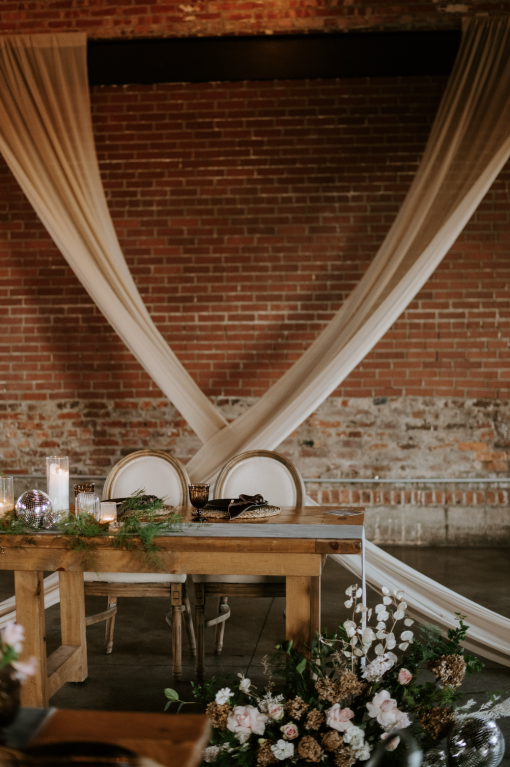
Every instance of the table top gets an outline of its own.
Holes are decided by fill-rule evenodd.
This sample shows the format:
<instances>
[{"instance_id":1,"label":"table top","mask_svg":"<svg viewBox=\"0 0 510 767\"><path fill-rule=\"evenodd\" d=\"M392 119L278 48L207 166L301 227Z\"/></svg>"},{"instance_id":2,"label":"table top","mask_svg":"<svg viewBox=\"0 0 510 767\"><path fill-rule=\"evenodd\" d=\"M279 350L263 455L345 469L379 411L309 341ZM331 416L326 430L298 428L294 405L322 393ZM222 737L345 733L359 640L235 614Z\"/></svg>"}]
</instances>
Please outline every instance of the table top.
<instances>
[{"instance_id":1,"label":"table top","mask_svg":"<svg viewBox=\"0 0 510 767\"><path fill-rule=\"evenodd\" d=\"M355 553L360 551L363 537L364 507L342 507L333 505L317 506L283 507L280 515L263 519L208 520L206 524L194 526L192 507L176 507L176 512L180 514L184 525L182 531L165 533L154 539L160 552L198 552L202 551L260 553L303 553L312 554L340 552L340 541L344 542L341 553ZM56 531L42 531L30 534L30 545L25 544L26 549L69 549L69 540ZM22 541L21 536L6 536L0 536L0 547L11 550L18 549ZM106 536L92 540L97 551L113 548L113 537ZM4 561L0 557L0 569ZM350 514L341 516L345 511Z\"/></svg>"},{"instance_id":2,"label":"table top","mask_svg":"<svg viewBox=\"0 0 510 767\"><path fill-rule=\"evenodd\" d=\"M54 709L28 744L33 747L65 742L93 742L117 745L133 751L142 758L149 759L163 767L195 767L201 762L203 750L207 745L211 728L209 720L205 715L185 714L141 713ZM30 709L22 709L20 713L32 711Z\"/></svg>"}]
</instances>

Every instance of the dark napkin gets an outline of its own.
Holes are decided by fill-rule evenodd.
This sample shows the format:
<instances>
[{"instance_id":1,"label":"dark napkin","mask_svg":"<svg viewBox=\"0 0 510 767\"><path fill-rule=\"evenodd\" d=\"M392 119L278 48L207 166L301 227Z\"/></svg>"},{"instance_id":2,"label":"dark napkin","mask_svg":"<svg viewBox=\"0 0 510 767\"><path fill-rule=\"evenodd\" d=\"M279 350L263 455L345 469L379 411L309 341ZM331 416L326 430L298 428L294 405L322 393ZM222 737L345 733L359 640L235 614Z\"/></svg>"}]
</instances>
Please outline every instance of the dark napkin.
<instances>
[{"instance_id":1,"label":"dark napkin","mask_svg":"<svg viewBox=\"0 0 510 767\"><path fill-rule=\"evenodd\" d=\"M231 520L236 518L244 511L261 507L267 504L267 501L259 494L253 496L245 494L241 494L238 498L230 500L228 499L217 499L209 501L207 507L211 509L215 509L224 511L227 510Z\"/></svg>"}]
</instances>

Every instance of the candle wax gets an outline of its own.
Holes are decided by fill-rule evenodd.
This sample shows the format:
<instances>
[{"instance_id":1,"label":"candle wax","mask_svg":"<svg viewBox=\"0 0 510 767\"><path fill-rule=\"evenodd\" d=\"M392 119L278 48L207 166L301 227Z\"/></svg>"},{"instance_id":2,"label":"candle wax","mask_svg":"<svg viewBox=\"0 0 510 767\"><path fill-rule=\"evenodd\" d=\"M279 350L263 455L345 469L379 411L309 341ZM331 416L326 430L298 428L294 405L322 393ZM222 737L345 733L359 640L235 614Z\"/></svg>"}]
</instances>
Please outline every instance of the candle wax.
<instances>
[{"instance_id":1,"label":"candle wax","mask_svg":"<svg viewBox=\"0 0 510 767\"><path fill-rule=\"evenodd\" d=\"M69 472L60 468L57 464L51 464L49 469L48 486L48 492L52 505L53 511L65 510L69 510Z\"/></svg>"}]
</instances>

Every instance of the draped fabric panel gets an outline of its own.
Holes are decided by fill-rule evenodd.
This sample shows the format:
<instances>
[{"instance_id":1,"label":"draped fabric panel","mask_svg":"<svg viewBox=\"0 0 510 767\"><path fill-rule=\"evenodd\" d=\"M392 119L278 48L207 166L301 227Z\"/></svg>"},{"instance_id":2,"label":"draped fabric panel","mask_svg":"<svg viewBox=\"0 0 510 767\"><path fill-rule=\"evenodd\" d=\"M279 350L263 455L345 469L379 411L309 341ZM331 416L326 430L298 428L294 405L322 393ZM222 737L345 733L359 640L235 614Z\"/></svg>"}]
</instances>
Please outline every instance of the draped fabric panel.
<instances>
[{"instance_id":1,"label":"draped fabric panel","mask_svg":"<svg viewBox=\"0 0 510 767\"><path fill-rule=\"evenodd\" d=\"M366 578L368 583L380 592L380 587L384 585L391 589L403 589L408 607L407 611L412 618L421 623L431 623L438 626L444 630L458 627L454 613L460 613L466 617L466 624L470 626L466 639L462 643L468 650L479 654L486 658L506 666L510 666L510 620L486 608L439 584L435 581L394 558L372 543L366 541ZM352 572L359 581L361 577L360 557L351 555L332 555L332 559Z\"/></svg>"},{"instance_id":2,"label":"draped fabric panel","mask_svg":"<svg viewBox=\"0 0 510 767\"><path fill-rule=\"evenodd\" d=\"M274 449L322 403L370 351L397 319L427 281L462 231L510 155L510 17L502 19L472 19L466 30L458 56L435 120L419 170L399 214L365 275L326 328L305 353L256 404L209 440L186 466L189 474L196 482L212 478L232 455L247 449Z\"/></svg>"},{"instance_id":3,"label":"draped fabric panel","mask_svg":"<svg viewBox=\"0 0 510 767\"><path fill-rule=\"evenodd\" d=\"M99 172L92 129L86 58L86 35L81 33L0 37L0 150L27 197L57 246L91 297L128 347L163 392L184 415L200 438L205 441L225 425L225 421L182 366L153 323L133 280L119 245L107 205Z\"/></svg>"},{"instance_id":4,"label":"draped fabric panel","mask_svg":"<svg viewBox=\"0 0 510 767\"><path fill-rule=\"evenodd\" d=\"M510 155L510 19L475 18L467 25L459 55L438 112L422 162L400 213L362 280L320 336L284 376L247 412L228 425L186 372L154 326L133 281L119 247L102 188L94 148L86 72L85 36L73 34L0 38L0 150L46 228L89 293L125 343L205 443L186 468L195 480L211 479L233 455L248 448L273 449L311 413L363 359L414 298L451 247ZM501 626L508 633L510 622L490 613L417 573L370 544L368 548L369 579L403 588L416 615L433 615L437 623L444 605L467 612L482 653L510 654L510 648L501 641ZM484 641L497 650L484 650Z\"/></svg>"}]
</instances>

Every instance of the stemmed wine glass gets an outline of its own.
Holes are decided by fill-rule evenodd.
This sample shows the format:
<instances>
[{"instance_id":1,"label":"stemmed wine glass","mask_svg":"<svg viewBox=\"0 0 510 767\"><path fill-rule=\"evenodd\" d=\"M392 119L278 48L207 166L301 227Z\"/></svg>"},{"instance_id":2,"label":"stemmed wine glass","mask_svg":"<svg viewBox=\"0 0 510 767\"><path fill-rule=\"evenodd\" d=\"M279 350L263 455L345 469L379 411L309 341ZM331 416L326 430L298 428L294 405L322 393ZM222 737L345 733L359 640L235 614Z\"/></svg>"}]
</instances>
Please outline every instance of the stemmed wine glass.
<instances>
[{"instance_id":1,"label":"stemmed wine glass","mask_svg":"<svg viewBox=\"0 0 510 767\"><path fill-rule=\"evenodd\" d=\"M207 505L209 497L209 484L189 484L189 496L191 504L196 510L196 514L194 520L198 522L202 521L201 509Z\"/></svg>"}]
</instances>

